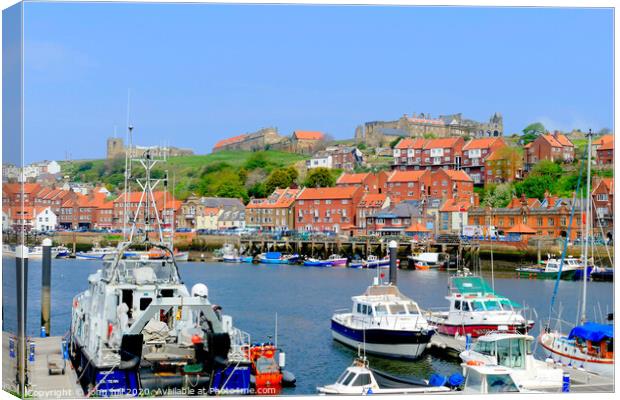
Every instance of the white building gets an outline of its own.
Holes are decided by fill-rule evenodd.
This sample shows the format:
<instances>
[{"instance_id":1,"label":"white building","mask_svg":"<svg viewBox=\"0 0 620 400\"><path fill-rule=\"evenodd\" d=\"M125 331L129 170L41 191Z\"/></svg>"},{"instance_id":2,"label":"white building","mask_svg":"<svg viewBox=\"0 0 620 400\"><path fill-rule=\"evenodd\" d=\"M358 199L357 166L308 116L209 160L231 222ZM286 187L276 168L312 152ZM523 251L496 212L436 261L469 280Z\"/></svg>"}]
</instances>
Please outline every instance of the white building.
<instances>
[{"instance_id":1,"label":"white building","mask_svg":"<svg viewBox=\"0 0 620 400\"><path fill-rule=\"evenodd\" d=\"M311 159L307 160L306 165L308 169L312 169L321 167L328 168L332 169L333 161L332 156L323 152L319 152Z\"/></svg>"},{"instance_id":2,"label":"white building","mask_svg":"<svg viewBox=\"0 0 620 400\"><path fill-rule=\"evenodd\" d=\"M3 208L2 215L2 230L5 231L9 230L10 226L10 218L7 212Z\"/></svg>"},{"instance_id":3,"label":"white building","mask_svg":"<svg viewBox=\"0 0 620 400\"><path fill-rule=\"evenodd\" d=\"M52 211L50 207L35 210L34 230L41 232L45 232L55 230L57 223L57 218L56 214Z\"/></svg>"}]
</instances>

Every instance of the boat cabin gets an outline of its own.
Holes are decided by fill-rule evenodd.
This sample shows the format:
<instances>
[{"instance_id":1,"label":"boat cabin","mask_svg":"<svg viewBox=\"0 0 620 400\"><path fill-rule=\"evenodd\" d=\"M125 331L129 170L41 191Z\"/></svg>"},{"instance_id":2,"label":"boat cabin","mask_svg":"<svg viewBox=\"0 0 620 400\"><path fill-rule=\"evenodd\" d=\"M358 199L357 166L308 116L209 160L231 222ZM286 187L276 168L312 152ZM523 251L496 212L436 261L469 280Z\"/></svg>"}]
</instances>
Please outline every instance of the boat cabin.
<instances>
[{"instance_id":1,"label":"boat cabin","mask_svg":"<svg viewBox=\"0 0 620 400\"><path fill-rule=\"evenodd\" d=\"M469 364L464 364L465 378L465 382L463 392L465 394L486 394L509 393L517 393L522 391L514 381L510 374L510 371L502 367Z\"/></svg>"},{"instance_id":2,"label":"boat cabin","mask_svg":"<svg viewBox=\"0 0 620 400\"><path fill-rule=\"evenodd\" d=\"M453 277L450 282L450 294L446 298L450 303L450 312L455 312L459 313L466 312L514 312L518 305L507 298L496 295L489 285L482 277L476 276L464 276L462 277Z\"/></svg>"},{"instance_id":3,"label":"boat cabin","mask_svg":"<svg viewBox=\"0 0 620 400\"><path fill-rule=\"evenodd\" d=\"M364 295L360 296L356 296L352 298L353 302L352 315L360 317L375 317L379 318L389 316L421 316L421 311L417 303L409 298L401 294L397 287L384 285L373 285L368 288Z\"/></svg>"},{"instance_id":4,"label":"boat cabin","mask_svg":"<svg viewBox=\"0 0 620 400\"><path fill-rule=\"evenodd\" d=\"M572 329L568 337L569 340L574 340L576 345L583 354L587 354L588 356L603 359L614 359L613 340L613 325L608 325L589 322Z\"/></svg>"},{"instance_id":5,"label":"boat cabin","mask_svg":"<svg viewBox=\"0 0 620 400\"><path fill-rule=\"evenodd\" d=\"M486 360L488 364L502 366L508 368L525 369L527 365L526 357L532 355L532 343L534 339L532 336L509 333L491 333L480 337L473 347L472 352L476 354L477 358Z\"/></svg>"}]
</instances>

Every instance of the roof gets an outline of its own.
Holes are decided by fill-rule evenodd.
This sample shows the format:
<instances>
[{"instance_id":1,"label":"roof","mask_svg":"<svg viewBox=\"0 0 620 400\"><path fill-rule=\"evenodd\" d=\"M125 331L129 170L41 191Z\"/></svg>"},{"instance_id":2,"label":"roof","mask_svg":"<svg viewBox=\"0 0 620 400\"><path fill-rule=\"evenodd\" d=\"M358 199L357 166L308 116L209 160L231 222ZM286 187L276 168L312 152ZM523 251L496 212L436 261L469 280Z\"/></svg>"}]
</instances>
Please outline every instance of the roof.
<instances>
[{"instance_id":1,"label":"roof","mask_svg":"<svg viewBox=\"0 0 620 400\"><path fill-rule=\"evenodd\" d=\"M417 149L422 149L426 140L422 138L406 138L401 140L400 140L396 146L394 147L397 149L410 149L408 148Z\"/></svg>"},{"instance_id":2,"label":"roof","mask_svg":"<svg viewBox=\"0 0 620 400\"><path fill-rule=\"evenodd\" d=\"M316 131L294 131L293 136L300 140L321 140L324 138L324 134L322 132Z\"/></svg>"},{"instance_id":3,"label":"roof","mask_svg":"<svg viewBox=\"0 0 620 400\"><path fill-rule=\"evenodd\" d=\"M337 184L360 184L368 177L370 173L343 173L338 179L336 183Z\"/></svg>"},{"instance_id":4,"label":"roof","mask_svg":"<svg viewBox=\"0 0 620 400\"><path fill-rule=\"evenodd\" d=\"M204 214L207 215L211 216L216 215L220 212L220 209L215 207L205 207L204 210Z\"/></svg>"},{"instance_id":5,"label":"roof","mask_svg":"<svg viewBox=\"0 0 620 400\"><path fill-rule=\"evenodd\" d=\"M245 209L272 208L288 208L293 204L300 189L294 189L288 188L286 189L276 189L272 195L267 198L257 199L252 199Z\"/></svg>"},{"instance_id":6,"label":"roof","mask_svg":"<svg viewBox=\"0 0 620 400\"><path fill-rule=\"evenodd\" d=\"M472 178L464 171L462 170L441 169L437 171L442 171L448 175L450 179L454 181L458 181L473 182Z\"/></svg>"},{"instance_id":7,"label":"roof","mask_svg":"<svg viewBox=\"0 0 620 400\"><path fill-rule=\"evenodd\" d=\"M548 134L542 135L540 136L545 140L553 147L560 147L567 146L574 147L573 143L564 135L560 133L556 133L552 134Z\"/></svg>"},{"instance_id":8,"label":"roof","mask_svg":"<svg viewBox=\"0 0 620 400\"><path fill-rule=\"evenodd\" d=\"M180 206L181 202L177 200L169 193L162 191L154 191L153 196L158 206L163 207L164 198L164 194L166 193L166 207L169 209L176 209ZM129 192L127 195L127 202L132 203L138 203L142 196L142 192L139 192ZM123 203L125 196L125 192L112 201L115 203Z\"/></svg>"},{"instance_id":9,"label":"roof","mask_svg":"<svg viewBox=\"0 0 620 400\"><path fill-rule=\"evenodd\" d=\"M325 188L304 188L298 196L297 200L309 200L332 199L348 199L352 198L357 191L362 189L358 187L327 187Z\"/></svg>"},{"instance_id":10,"label":"roof","mask_svg":"<svg viewBox=\"0 0 620 400\"><path fill-rule=\"evenodd\" d=\"M240 135L221 140L216 143L214 147L216 149L224 146L236 143L242 141L249 135L245 134L242 134L244 135Z\"/></svg>"},{"instance_id":11,"label":"roof","mask_svg":"<svg viewBox=\"0 0 620 400\"><path fill-rule=\"evenodd\" d=\"M472 139L464 145L463 150L478 149L483 149L491 147L495 142L500 141L504 141L498 137L493 137L491 138L480 138Z\"/></svg>"},{"instance_id":12,"label":"roof","mask_svg":"<svg viewBox=\"0 0 620 400\"><path fill-rule=\"evenodd\" d=\"M383 218L387 219L392 218L399 218L422 217L422 210L420 206L420 202L416 201L404 200L386 210L382 210L370 216L376 218Z\"/></svg>"},{"instance_id":13,"label":"roof","mask_svg":"<svg viewBox=\"0 0 620 400\"><path fill-rule=\"evenodd\" d=\"M523 198L513 197L510 202L506 207L507 208L518 208L522 207L523 203L522 205ZM541 202L536 198L526 198L525 200L527 207L533 208L534 207L539 207L541 206Z\"/></svg>"},{"instance_id":14,"label":"roof","mask_svg":"<svg viewBox=\"0 0 620 400\"><path fill-rule=\"evenodd\" d=\"M461 212L469 210L472 206L471 202L463 201L459 201L455 199L449 199L440 207L440 212Z\"/></svg>"},{"instance_id":15,"label":"roof","mask_svg":"<svg viewBox=\"0 0 620 400\"><path fill-rule=\"evenodd\" d=\"M599 150L613 150L614 148L614 143L613 138L612 136L612 140L608 140L601 143L601 145L597 148L597 152Z\"/></svg>"},{"instance_id":16,"label":"roof","mask_svg":"<svg viewBox=\"0 0 620 400\"><path fill-rule=\"evenodd\" d=\"M605 144L609 142L612 142L612 144L614 140L614 136L612 135L603 135L593 142L592 144L595 145L599 146Z\"/></svg>"},{"instance_id":17,"label":"roof","mask_svg":"<svg viewBox=\"0 0 620 400\"><path fill-rule=\"evenodd\" d=\"M421 224L416 222L417 223L413 223L406 229L404 230L407 232L430 232L430 230L425 227Z\"/></svg>"},{"instance_id":18,"label":"roof","mask_svg":"<svg viewBox=\"0 0 620 400\"><path fill-rule=\"evenodd\" d=\"M369 193L364 195L358 204L359 207L382 207L385 202L387 198L387 194L371 194Z\"/></svg>"},{"instance_id":19,"label":"roof","mask_svg":"<svg viewBox=\"0 0 620 400\"><path fill-rule=\"evenodd\" d=\"M447 138L444 138L430 139L425 143L424 148L425 149L442 148L446 148L453 147L458 141L463 139L460 137L451 137Z\"/></svg>"},{"instance_id":20,"label":"roof","mask_svg":"<svg viewBox=\"0 0 620 400\"><path fill-rule=\"evenodd\" d=\"M506 233L513 233L530 234L534 234L537 232L528 226L523 224L524 223L518 223L511 228L506 231Z\"/></svg>"},{"instance_id":21,"label":"roof","mask_svg":"<svg viewBox=\"0 0 620 400\"><path fill-rule=\"evenodd\" d=\"M574 327L571 331L568 337L570 340L576 337L595 342L599 342L605 339L609 339L614 338L613 325L609 325L590 322L586 322L585 324L578 326Z\"/></svg>"},{"instance_id":22,"label":"roof","mask_svg":"<svg viewBox=\"0 0 620 400\"><path fill-rule=\"evenodd\" d=\"M419 181L424 175L428 173L427 170L420 170L408 171L394 170L388 177L387 182L412 182Z\"/></svg>"}]
</instances>

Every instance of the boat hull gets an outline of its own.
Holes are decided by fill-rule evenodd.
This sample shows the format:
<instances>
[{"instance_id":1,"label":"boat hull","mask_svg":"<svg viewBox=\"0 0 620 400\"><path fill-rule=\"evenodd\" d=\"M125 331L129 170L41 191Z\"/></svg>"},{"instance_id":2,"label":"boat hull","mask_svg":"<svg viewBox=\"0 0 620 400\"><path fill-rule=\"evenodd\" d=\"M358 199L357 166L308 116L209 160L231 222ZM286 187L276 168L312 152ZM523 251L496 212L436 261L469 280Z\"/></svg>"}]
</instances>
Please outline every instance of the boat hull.
<instances>
[{"instance_id":1,"label":"boat hull","mask_svg":"<svg viewBox=\"0 0 620 400\"><path fill-rule=\"evenodd\" d=\"M330 267L333 265L331 261L324 261L318 260L320 261L304 261L303 265L305 266L320 267Z\"/></svg>"},{"instance_id":2,"label":"boat hull","mask_svg":"<svg viewBox=\"0 0 620 400\"><path fill-rule=\"evenodd\" d=\"M539 342L546 356L554 361L563 365L578 368L583 368L585 371L608 377L614 377L614 364L613 359L605 359L589 357L573 346L564 344L564 343L556 345L551 334L543 334L540 338Z\"/></svg>"},{"instance_id":3,"label":"boat hull","mask_svg":"<svg viewBox=\"0 0 620 400\"><path fill-rule=\"evenodd\" d=\"M393 358L401 358L414 359L420 357L426 348L434 331L399 331L383 329L366 329L366 330L350 328L332 319L331 326L333 339L339 342L356 349L362 347L368 353Z\"/></svg>"},{"instance_id":4,"label":"boat hull","mask_svg":"<svg viewBox=\"0 0 620 400\"><path fill-rule=\"evenodd\" d=\"M463 324L459 325L455 325L444 323L437 323L431 320L437 328L437 332L441 334L452 336L458 335L463 336L470 334L474 338L487 334L488 332L504 330L505 331L513 331L521 333L526 333L533 327L533 323L527 325L525 324L473 324L469 325Z\"/></svg>"},{"instance_id":5,"label":"boat hull","mask_svg":"<svg viewBox=\"0 0 620 400\"><path fill-rule=\"evenodd\" d=\"M558 273L556 272L546 272L542 269L528 268L525 268L516 270L517 278L538 279L557 279ZM561 279L566 280L573 280L577 270L565 270L561 272Z\"/></svg>"}]
</instances>

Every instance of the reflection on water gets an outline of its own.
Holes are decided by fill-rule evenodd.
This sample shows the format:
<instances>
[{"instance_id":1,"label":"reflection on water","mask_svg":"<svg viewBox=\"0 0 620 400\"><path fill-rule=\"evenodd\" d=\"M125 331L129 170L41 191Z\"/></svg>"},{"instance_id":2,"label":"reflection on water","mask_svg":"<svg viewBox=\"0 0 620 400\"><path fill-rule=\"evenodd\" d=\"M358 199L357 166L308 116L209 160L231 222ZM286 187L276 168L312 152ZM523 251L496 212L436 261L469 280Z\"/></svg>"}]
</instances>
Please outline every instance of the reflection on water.
<instances>
[{"instance_id":1,"label":"reflection on water","mask_svg":"<svg viewBox=\"0 0 620 400\"><path fill-rule=\"evenodd\" d=\"M352 361L357 352L331 340L330 319L335 309L351 308L351 297L362 293L376 274L376 270L362 270L342 268L319 268L283 265L221 264L213 263L184 263L179 266L181 275L188 288L199 282L207 284L212 302L222 305L225 314L233 316L235 325L250 333L255 342L274 339L276 313L278 313L278 344L287 354L287 368L296 374L299 387L285 390L286 394L313 394L317 386L332 383ZM101 266L97 261L77 260L54 260L52 278L52 303L51 330L53 335L61 335L69 330L72 296L86 288L88 276ZM532 334L537 335L541 320L546 320L554 281L515 279L513 273L495 273L495 291L531 308L528 315L538 323ZM402 292L416 300L422 308L442 308L448 306L446 301L448 273L432 270L428 271L399 271L398 283ZM458 363L453 360L425 355L415 362L383 359L369 356L371 366L396 375L427 378L436 371L445 375L461 371ZM40 261L31 261L29 270L28 333L34 335L39 333L41 269ZM14 311L15 295L15 271L14 260L4 258L3 269L4 330L13 330L16 324ZM591 316L599 314L599 308L604 313L613 311L613 284L604 282L590 282L589 288L588 310ZM562 318L575 321L581 283L561 281L557 301L563 306Z\"/></svg>"}]
</instances>

